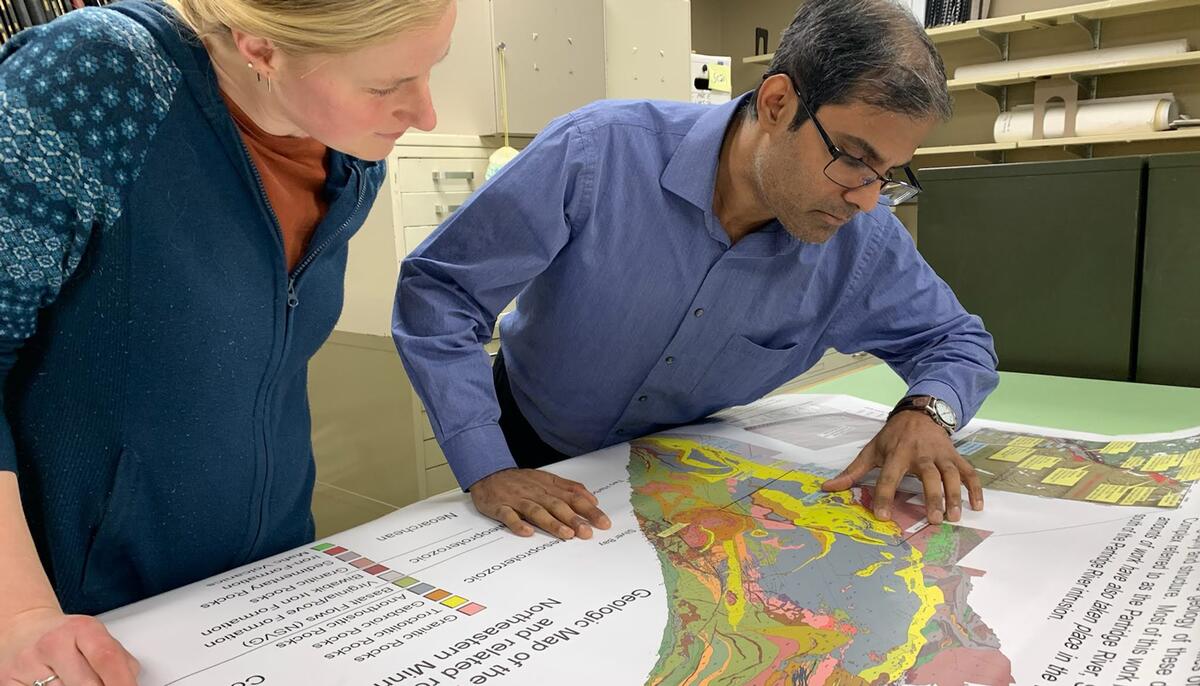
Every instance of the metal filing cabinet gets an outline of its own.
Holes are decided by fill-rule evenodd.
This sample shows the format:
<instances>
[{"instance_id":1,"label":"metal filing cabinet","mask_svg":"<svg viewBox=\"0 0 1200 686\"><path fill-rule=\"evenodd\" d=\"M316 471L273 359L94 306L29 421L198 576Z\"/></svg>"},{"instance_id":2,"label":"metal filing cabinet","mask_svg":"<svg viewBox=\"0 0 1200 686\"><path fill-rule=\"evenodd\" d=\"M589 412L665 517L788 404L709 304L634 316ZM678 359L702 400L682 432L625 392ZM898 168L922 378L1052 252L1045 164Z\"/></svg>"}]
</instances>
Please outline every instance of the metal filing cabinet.
<instances>
[{"instance_id":1,"label":"metal filing cabinet","mask_svg":"<svg viewBox=\"0 0 1200 686\"><path fill-rule=\"evenodd\" d=\"M1200 387L1200 153L1153 156L1149 159L1144 264L1141 299L1140 330L1138 339L1136 380L1142 382Z\"/></svg>"},{"instance_id":2,"label":"metal filing cabinet","mask_svg":"<svg viewBox=\"0 0 1200 686\"><path fill-rule=\"evenodd\" d=\"M1133 341L1135 335L1144 157L1120 157L1054 162L929 169L920 174L925 191L918 204L918 247L927 260L951 287L968 310L981 316L995 339L1002 370L1121 380L1133 379Z\"/></svg>"}]
</instances>

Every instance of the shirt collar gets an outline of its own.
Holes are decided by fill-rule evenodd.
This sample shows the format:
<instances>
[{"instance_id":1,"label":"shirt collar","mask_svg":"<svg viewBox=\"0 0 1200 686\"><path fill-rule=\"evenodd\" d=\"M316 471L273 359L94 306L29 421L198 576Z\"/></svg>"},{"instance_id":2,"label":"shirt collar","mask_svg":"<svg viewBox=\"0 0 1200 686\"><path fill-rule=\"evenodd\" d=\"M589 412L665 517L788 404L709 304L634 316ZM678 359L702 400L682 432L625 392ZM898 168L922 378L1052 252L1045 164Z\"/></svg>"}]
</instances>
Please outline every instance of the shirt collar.
<instances>
[{"instance_id":1,"label":"shirt collar","mask_svg":"<svg viewBox=\"0 0 1200 686\"><path fill-rule=\"evenodd\" d=\"M660 179L662 187L686 200L708 214L712 214L713 200L718 163L724 136L734 114L743 100L752 94L748 93L719 106L710 107L695 123L677 147Z\"/></svg>"},{"instance_id":2,"label":"shirt collar","mask_svg":"<svg viewBox=\"0 0 1200 686\"><path fill-rule=\"evenodd\" d=\"M721 105L709 107L698 119L679 144L660 178L660 186L699 208L704 213L706 229L710 237L728 247L731 242L713 211L716 176L725 135L733 117L744 100L755 95L752 91ZM740 250L749 254L776 255L795 250L799 243L788 234L776 219L772 221L738 243Z\"/></svg>"}]
</instances>

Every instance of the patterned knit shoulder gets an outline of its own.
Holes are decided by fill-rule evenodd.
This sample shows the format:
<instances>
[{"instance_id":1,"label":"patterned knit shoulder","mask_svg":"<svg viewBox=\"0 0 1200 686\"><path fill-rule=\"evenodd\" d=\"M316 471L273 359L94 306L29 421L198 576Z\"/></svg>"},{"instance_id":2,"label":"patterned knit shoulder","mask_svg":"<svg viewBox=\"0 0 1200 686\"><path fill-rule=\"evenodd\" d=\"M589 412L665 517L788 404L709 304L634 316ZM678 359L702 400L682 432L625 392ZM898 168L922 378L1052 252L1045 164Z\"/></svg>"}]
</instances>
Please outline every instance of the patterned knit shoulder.
<instances>
[{"instance_id":1,"label":"patterned knit shoulder","mask_svg":"<svg viewBox=\"0 0 1200 686\"><path fill-rule=\"evenodd\" d=\"M128 16L110 9L85 8L19 34L0 50L0 338L24 339L33 332L38 309L50 303L79 263L91 232L112 225L121 215L126 188L136 179L147 149L160 123L167 115L182 74L147 29Z\"/></svg>"}]
</instances>

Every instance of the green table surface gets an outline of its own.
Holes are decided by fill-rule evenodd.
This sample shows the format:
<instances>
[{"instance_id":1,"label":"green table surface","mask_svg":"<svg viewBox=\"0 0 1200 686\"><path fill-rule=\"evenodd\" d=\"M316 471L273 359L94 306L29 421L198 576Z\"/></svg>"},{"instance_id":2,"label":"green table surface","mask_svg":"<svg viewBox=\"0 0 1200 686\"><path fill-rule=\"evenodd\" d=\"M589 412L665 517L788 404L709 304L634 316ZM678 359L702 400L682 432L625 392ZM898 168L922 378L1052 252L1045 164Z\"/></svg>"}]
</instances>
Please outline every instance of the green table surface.
<instances>
[{"instance_id":1,"label":"green table surface","mask_svg":"<svg viewBox=\"0 0 1200 686\"><path fill-rule=\"evenodd\" d=\"M1200 389L1006 372L1000 372L1000 385L984 403L977 417L1049 427L1105 434L1133 434L1166 432L1200 426ZM885 365L881 364L805 389L805 393L844 394L889 405L899 401L906 389L904 382Z\"/></svg>"}]
</instances>

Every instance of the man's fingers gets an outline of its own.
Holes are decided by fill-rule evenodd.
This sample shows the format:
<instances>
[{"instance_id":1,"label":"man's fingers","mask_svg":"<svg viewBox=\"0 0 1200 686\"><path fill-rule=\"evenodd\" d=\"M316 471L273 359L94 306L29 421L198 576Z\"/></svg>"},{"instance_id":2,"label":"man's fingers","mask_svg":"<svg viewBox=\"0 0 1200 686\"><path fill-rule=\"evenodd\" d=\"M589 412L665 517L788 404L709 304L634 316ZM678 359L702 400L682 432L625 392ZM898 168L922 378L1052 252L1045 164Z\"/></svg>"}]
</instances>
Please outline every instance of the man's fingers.
<instances>
[{"instance_id":1,"label":"man's fingers","mask_svg":"<svg viewBox=\"0 0 1200 686\"><path fill-rule=\"evenodd\" d=\"M945 499L943 495L943 487L942 474L932 460L921 460L916 467L923 485L928 521L932 524L942 524L945 510Z\"/></svg>"},{"instance_id":2,"label":"man's fingers","mask_svg":"<svg viewBox=\"0 0 1200 686\"><path fill-rule=\"evenodd\" d=\"M583 501L577 501L572 504L575 510L585 518L589 524L599 529L606 530L611 527L611 521L607 515L600 509L594 505Z\"/></svg>"},{"instance_id":3,"label":"man's fingers","mask_svg":"<svg viewBox=\"0 0 1200 686\"><path fill-rule=\"evenodd\" d=\"M504 505L499 507L495 513L490 516L503 524L515 534L524 537L532 536L534 532L533 528L523 520L519 514L510 506Z\"/></svg>"},{"instance_id":4,"label":"man's fingers","mask_svg":"<svg viewBox=\"0 0 1200 686\"><path fill-rule=\"evenodd\" d=\"M524 519L553 536L566 540L574 537L575 530L561 521L539 503L531 500L526 500L515 507Z\"/></svg>"},{"instance_id":5,"label":"man's fingers","mask_svg":"<svg viewBox=\"0 0 1200 686\"><path fill-rule=\"evenodd\" d=\"M971 508L975 511L981 511L984 506L983 487L977 471L967 460L956 453L956 462L958 466L958 471L966 485L968 490L968 495Z\"/></svg>"},{"instance_id":6,"label":"man's fingers","mask_svg":"<svg viewBox=\"0 0 1200 686\"><path fill-rule=\"evenodd\" d=\"M937 462L946 498L946 519L951 522L957 522L961 518L962 504L962 481L956 462L943 458Z\"/></svg>"},{"instance_id":7,"label":"man's fingers","mask_svg":"<svg viewBox=\"0 0 1200 686\"><path fill-rule=\"evenodd\" d=\"M568 494L567 500L571 500L581 497L587 500L593 506L597 506L599 501L597 497L589 491L585 485L581 483L554 475L556 480L556 484Z\"/></svg>"},{"instance_id":8,"label":"man's fingers","mask_svg":"<svg viewBox=\"0 0 1200 686\"><path fill-rule=\"evenodd\" d=\"M900 460L892 459L883 465L877 483L874 496L874 515L881 520L890 520L892 505L897 487L904 474L904 467L900 465Z\"/></svg>"},{"instance_id":9,"label":"man's fingers","mask_svg":"<svg viewBox=\"0 0 1200 686\"><path fill-rule=\"evenodd\" d=\"M848 489L877 465L875 458L876 454L871 443L868 443L850 464L838 475L822 484L822 490L829 491L838 491Z\"/></svg>"},{"instance_id":10,"label":"man's fingers","mask_svg":"<svg viewBox=\"0 0 1200 686\"><path fill-rule=\"evenodd\" d=\"M543 506L558 520L572 529L575 536L584 539L589 539L592 535L592 530L587 520L568 503L560 499L551 497L543 502Z\"/></svg>"}]
</instances>

